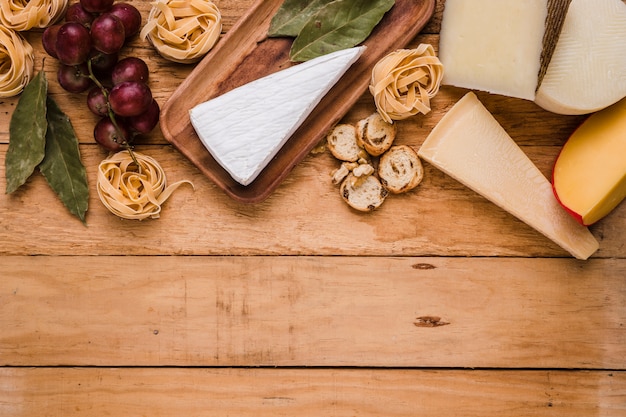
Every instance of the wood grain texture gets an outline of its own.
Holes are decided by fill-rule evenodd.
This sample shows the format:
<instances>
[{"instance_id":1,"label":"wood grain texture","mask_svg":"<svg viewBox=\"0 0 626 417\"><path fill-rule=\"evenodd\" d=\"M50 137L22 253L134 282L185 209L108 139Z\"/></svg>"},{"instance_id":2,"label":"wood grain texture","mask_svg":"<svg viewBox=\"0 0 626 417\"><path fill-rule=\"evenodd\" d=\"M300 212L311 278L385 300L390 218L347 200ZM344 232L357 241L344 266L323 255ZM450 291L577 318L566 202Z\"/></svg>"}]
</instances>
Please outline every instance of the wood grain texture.
<instances>
[{"instance_id":1,"label":"wood grain texture","mask_svg":"<svg viewBox=\"0 0 626 417\"><path fill-rule=\"evenodd\" d=\"M454 256L531 256L568 257L567 253L536 231L426 163L424 183L410 193L390 197L377 212L365 214L352 210L341 200L338 188L331 183L330 174L339 164L328 152L308 157L265 203L254 205L237 203L228 197L175 150L167 146L143 146L136 149L153 157L163 165L169 182L188 179L194 183L195 190L188 186L181 187L164 205L160 220L123 221L107 211L97 197L95 183L97 164L107 154L97 147L85 145L81 147L91 191L86 227L67 212L40 174L35 174L19 191L0 197L0 254L23 255L267 255L331 255L418 256L431 255ZM609 216L591 229L600 242L600 249L594 257L623 257L626 207L622 205ZM557 151L554 147L529 147L525 149L539 167L547 174ZM0 145L0 190L5 191L4 172L5 145ZM422 139L402 138L403 143L418 144Z\"/></svg>"},{"instance_id":2,"label":"wood grain texture","mask_svg":"<svg viewBox=\"0 0 626 417\"><path fill-rule=\"evenodd\" d=\"M54 369L0 368L0 414L7 416L73 417L128 416L168 417L173 416L238 416L242 417L315 416L349 417L353 416L390 417L412 416L435 417L444 416L472 417L585 416L625 416L626 376L625 372L587 371L524 371L520 372L465 370L451 371L425 370L313 369L143 369Z\"/></svg>"},{"instance_id":3,"label":"wood grain texture","mask_svg":"<svg viewBox=\"0 0 626 417\"><path fill-rule=\"evenodd\" d=\"M56 257L38 257L3 257L3 279L0 283L0 322L7 324L0 335L0 360L3 365L194 366L277 366L480 367L625 369L626 345L626 281L626 260L598 260L583 262L567 259L489 259L329 257Z\"/></svg>"},{"instance_id":4,"label":"wood grain texture","mask_svg":"<svg viewBox=\"0 0 626 417\"><path fill-rule=\"evenodd\" d=\"M84 95L65 94L55 81L57 62L43 58L40 29L24 33L35 49L37 70L43 67L50 82L50 93L71 119L79 139L91 191L86 227L68 213L38 173L16 192L7 196L4 163L9 141L8 124L18 98L0 99L0 416L255 416L626 416L626 205L622 205L590 229L600 242L600 249L589 262L577 261L535 231L427 164L423 183L411 193L389 198L379 211L359 214L344 205L329 175L338 165L327 150L307 156L265 202L252 205L236 203L167 142L159 129L140 139L137 149L159 160L170 182L189 178L196 189L184 185L165 204L160 220L121 221L106 210L95 194L96 165L107 155L91 138L96 119L86 109ZM585 117L553 115L530 102L478 92L481 101L547 177L560 148ZM194 66L169 63L137 37L123 53L145 59L151 70L150 87L161 105L192 72ZM433 100L431 113L398 123L398 142L418 148L435 124L467 90L444 87ZM226 34L256 0L218 0ZM437 49L444 0L437 0L435 15L408 47L430 42ZM342 120L351 124L375 111L372 97L364 93ZM151 6L148 0L130 0L146 18Z\"/></svg>"}]
</instances>

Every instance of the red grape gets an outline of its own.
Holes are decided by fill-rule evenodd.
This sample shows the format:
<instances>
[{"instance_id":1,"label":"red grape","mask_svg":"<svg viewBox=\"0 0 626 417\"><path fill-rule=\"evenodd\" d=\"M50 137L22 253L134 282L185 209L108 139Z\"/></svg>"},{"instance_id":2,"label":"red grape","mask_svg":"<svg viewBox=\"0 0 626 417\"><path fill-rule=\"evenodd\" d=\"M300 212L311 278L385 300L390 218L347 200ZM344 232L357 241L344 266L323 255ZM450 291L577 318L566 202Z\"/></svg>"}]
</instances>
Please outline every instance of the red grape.
<instances>
[{"instance_id":1,"label":"red grape","mask_svg":"<svg viewBox=\"0 0 626 417\"><path fill-rule=\"evenodd\" d=\"M45 29L42 35L42 45L44 49L48 54L54 58L58 58L56 47L56 44L58 32L62 24L56 24Z\"/></svg>"},{"instance_id":2,"label":"red grape","mask_svg":"<svg viewBox=\"0 0 626 417\"><path fill-rule=\"evenodd\" d=\"M111 90L109 96L109 101L111 108L115 114L124 117L136 116L146 111L151 103L153 99L151 91L147 85L141 82L127 81L116 85Z\"/></svg>"},{"instance_id":3,"label":"red grape","mask_svg":"<svg viewBox=\"0 0 626 417\"><path fill-rule=\"evenodd\" d=\"M128 143L129 131L122 121L116 121L117 127L119 127L119 132L111 119L107 117L103 117L96 125L94 129L94 137L95 141L108 150L116 152L124 149Z\"/></svg>"},{"instance_id":4,"label":"red grape","mask_svg":"<svg viewBox=\"0 0 626 417\"><path fill-rule=\"evenodd\" d=\"M91 51L90 56L91 64L93 71L102 74L110 73L118 61L118 53L106 54L101 52L94 49Z\"/></svg>"},{"instance_id":5,"label":"red grape","mask_svg":"<svg viewBox=\"0 0 626 417\"><path fill-rule=\"evenodd\" d=\"M104 93L100 87L94 86L89 92L87 96L87 105L90 110L95 114L99 116L108 116L108 104L107 99Z\"/></svg>"},{"instance_id":6,"label":"red grape","mask_svg":"<svg viewBox=\"0 0 626 417\"><path fill-rule=\"evenodd\" d=\"M101 52L108 54L116 53L123 47L125 40L125 30L122 21L116 16L109 13L105 13L98 16L91 24L91 37L94 48Z\"/></svg>"},{"instance_id":7,"label":"red grape","mask_svg":"<svg viewBox=\"0 0 626 417\"><path fill-rule=\"evenodd\" d=\"M79 23L87 27L89 27L95 17L95 15L85 10L80 3L74 3L67 7L65 16L65 20L70 23L70 21Z\"/></svg>"},{"instance_id":8,"label":"red grape","mask_svg":"<svg viewBox=\"0 0 626 417\"><path fill-rule=\"evenodd\" d=\"M108 11L112 6L115 0L80 0L81 7L87 11L93 13L102 13Z\"/></svg>"},{"instance_id":9,"label":"red grape","mask_svg":"<svg viewBox=\"0 0 626 417\"><path fill-rule=\"evenodd\" d=\"M134 81L147 83L149 75L149 69L146 63L142 59L135 57L128 57L119 61L113 68L111 72L111 78L114 85L119 84L125 81Z\"/></svg>"},{"instance_id":10,"label":"red grape","mask_svg":"<svg viewBox=\"0 0 626 417\"><path fill-rule=\"evenodd\" d=\"M87 90L92 85L92 81L89 77L88 68L86 62L79 65L70 65L60 64L57 73L57 80L61 87L67 91L73 93L81 93Z\"/></svg>"},{"instance_id":11,"label":"red grape","mask_svg":"<svg viewBox=\"0 0 626 417\"><path fill-rule=\"evenodd\" d=\"M130 3L124 2L115 3L115 0L80 0L68 6L65 15L65 23L51 26L45 29L42 35L42 46L47 53L59 61L57 79L60 86L71 93L80 93L88 91L86 99L87 106L92 113L100 117L94 128L94 140L108 151L119 151L128 148L135 135L149 133L158 125L160 116L160 108L147 84L149 76L149 69L145 61L136 57L129 57L118 61L120 52L128 38L137 34L141 30L142 16L138 9Z\"/></svg>"},{"instance_id":12,"label":"red grape","mask_svg":"<svg viewBox=\"0 0 626 417\"><path fill-rule=\"evenodd\" d=\"M158 123L160 114L160 108L156 100L153 99L151 103L146 111L137 116L130 117L126 119L129 128L134 131L140 133L146 134L153 130Z\"/></svg>"},{"instance_id":13,"label":"red grape","mask_svg":"<svg viewBox=\"0 0 626 417\"><path fill-rule=\"evenodd\" d=\"M82 25L76 22L66 22L59 28L55 46L58 60L65 65L75 65L80 64L86 61L91 50L91 38L88 30Z\"/></svg>"},{"instance_id":14,"label":"red grape","mask_svg":"<svg viewBox=\"0 0 626 417\"><path fill-rule=\"evenodd\" d=\"M116 15L123 22L125 30L125 37L128 38L138 33L141 28L142 18L141 14L137 8L127 3L120 2L113 5L109 11L109 13Z\"/></svg>"}]
</instances>

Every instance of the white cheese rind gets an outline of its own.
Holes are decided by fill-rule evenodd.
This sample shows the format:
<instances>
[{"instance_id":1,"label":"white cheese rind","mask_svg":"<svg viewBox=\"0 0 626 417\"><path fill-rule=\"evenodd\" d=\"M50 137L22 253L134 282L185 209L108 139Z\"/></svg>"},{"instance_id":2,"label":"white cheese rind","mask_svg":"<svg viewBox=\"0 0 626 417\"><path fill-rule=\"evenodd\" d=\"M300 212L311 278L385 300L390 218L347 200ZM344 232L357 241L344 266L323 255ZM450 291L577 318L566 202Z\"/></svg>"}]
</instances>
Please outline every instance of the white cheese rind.
<instances>
[{"instance_id":1,"label":"white cheese rind","mask_svg":"<svg viewBox=\"0 0 626 417\"><path fill-rule=\"evenodd\" d=\"M543 234L579 259L586 259L598 249L599 244L587 228L576 222L560 205L554 196L550 182L546 178L477 98L475 94L470 92L454 105L432 131L421 147L418 153L422 158Z\"/></svg>"},{"instance_id":2,"label":"white cheese rind","mask_svg":"<svg viewBox=\"0 0 626 417\"><path fill-rule=\"evenodd\" d=\"M333 86L337 83L348 68L360 57L366 47L360 46L331 53L277 72L244 85L206 102L199 104L190 110L191 123L202 142L219 164L238 182L243 185L248 185L255 179Z\"/></svg>"},{"instance_id":3,"label":"white cheese rind","mask_svg":"<svg viewBox=\"0 0 626 417\"><path fill-rule=\"evenodd\" d=\"M544 32L548 9L547 0L446 0L440 33L439 57L445 69L442 84L478 90L530 100L534 100L538 81Z\"/></svg>"},{"instance_id":4,"label":"white cheese rind","mask_svg":"<svg viewBox=\"0 0 626 417\"><path fill-rule=\"evenodd\" d=\"M626 4L621 0L572 0L565 18L562 30L550 63L536 96L535 102L544 109L556 113L570 115L591 113L605 108L626 96Z\"/></svg>"}]
</instances>

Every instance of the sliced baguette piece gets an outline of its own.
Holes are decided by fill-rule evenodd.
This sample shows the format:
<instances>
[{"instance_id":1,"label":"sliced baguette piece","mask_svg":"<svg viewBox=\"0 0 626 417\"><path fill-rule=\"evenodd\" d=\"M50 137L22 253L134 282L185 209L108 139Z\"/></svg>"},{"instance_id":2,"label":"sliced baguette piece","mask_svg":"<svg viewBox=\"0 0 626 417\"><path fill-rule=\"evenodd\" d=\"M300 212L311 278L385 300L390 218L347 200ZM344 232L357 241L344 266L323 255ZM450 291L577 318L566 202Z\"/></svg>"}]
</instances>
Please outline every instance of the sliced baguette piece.
<instances>
[{"instance_id":1,"label":"sliced baguette piece","mask_svg":"<svg viewBox=\"0 0 626 417\"><path fill-rule=\"evenodd\" d=\"M423 167L419 157L415 150L407 145L395 145L382 155L379 161L378 170L378 175L383 186L392 194L398 194L406 192L416 187L422 181L424 173Z\"/></svg>"},{"instance_id":2,"label":"sliced baguette piece","mask_svg":"<svg viewBox=\"0 0 626 417\"><path fill-rule=\"evenodd\" d=\"M366 212L370 212L380 207L388 195L388 191L383 187L378 178L372 175L367 176L364 180L356 178L351 172L343 182L340 188L340 193L345 202L351 207L359 211Z\"/></svg>"},{"instance_id":3,"label":"sliced baguette piece","mask_svg":"<svg viewBox=\"0 0 626 417\"><path fill-rule=\"evenodd\" d=\"M395 139L397 130L396 125L385 121L379 113L375 112L366 118L358 121L356 126L357 136L357 144L368 152L372 156L379 156L388 150L392 145Z\"/></svg>"},{"instance_id":4,"label":"sliced baguette piece","mask_svg":"<svg viewBox=\"0 0 626 417\"><path fill-rule=\"evenodd\" d=\"M337 124L327 135L327 141L328 147L333 156L341 161L354 162L360 158L363 150L357 143L357 137L356 128L350 124Z\"/></svg>"}]
</instances>

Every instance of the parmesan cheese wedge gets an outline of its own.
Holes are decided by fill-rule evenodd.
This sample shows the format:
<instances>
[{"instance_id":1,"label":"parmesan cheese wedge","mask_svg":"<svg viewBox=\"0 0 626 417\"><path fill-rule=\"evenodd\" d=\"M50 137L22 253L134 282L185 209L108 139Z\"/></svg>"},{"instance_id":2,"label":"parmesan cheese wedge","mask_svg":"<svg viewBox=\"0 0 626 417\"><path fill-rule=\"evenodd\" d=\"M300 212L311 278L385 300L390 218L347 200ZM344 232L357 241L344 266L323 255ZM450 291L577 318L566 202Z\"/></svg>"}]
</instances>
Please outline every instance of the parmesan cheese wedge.
<instances>
[{"instance_id":1,"label":"parmesan cheese wedge","mask_svg":"<svg viewBox=\"0 0 626 417\"><path fill-rule=\"evenodd\" d=\"M548 0L446 0L440 33L439 57L445 69L442 84L485 91L498 94L530 100L534 99L540 70L544 31L548 9Z\"/></svg>"},{"instance_id":2,"label":"parmesan cheese wedge","mask_svg":"<svg viewBox=\"0 0 626 417\"><path fill-rule=\"evenodd\" d=\"M599 244L588 229L575 221L556 200L550 183L478 99L475 94L470 92L455 104L434 128L421 147L418 154L422 158L543 234L577 258L585 260L599 248Z\"/></svg>"},{"instance_id":3,"label":"parmesan cheese wedge","mask_svg":"<svg viewBox=\"0 0 626 417\"><path fill-rule=\"evenodd\" d=\"M536 95L535 102L544 109L555 113L571 115L591 113L609 106L626 96L626 4L621 0L572 0L567 13L560 36L545 75Z\"/></svg>"},{"instance_id":4,"label":"parmesan cheese wedge","mask_svg":"<svg viewBox=\"0 0 626 417\"><path fill-rule=\"evenodd\" d=\"M247 185L253 181L346 71L360 56L366 47L361 46L342 50L295 65L244 85L206 102L199 104L190 110L191 122L201 141L220 165L240 184Z\"/></svg>"}]
</instances>

